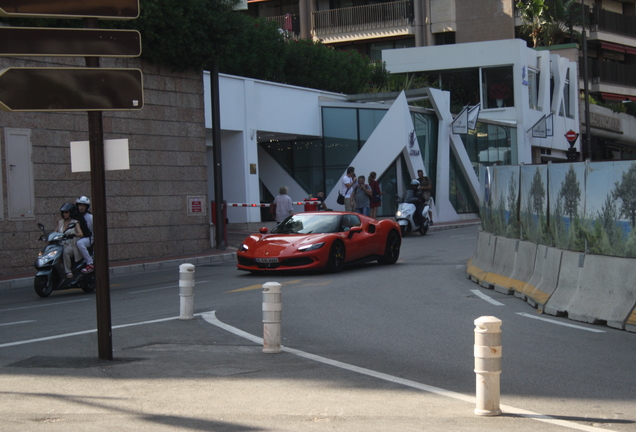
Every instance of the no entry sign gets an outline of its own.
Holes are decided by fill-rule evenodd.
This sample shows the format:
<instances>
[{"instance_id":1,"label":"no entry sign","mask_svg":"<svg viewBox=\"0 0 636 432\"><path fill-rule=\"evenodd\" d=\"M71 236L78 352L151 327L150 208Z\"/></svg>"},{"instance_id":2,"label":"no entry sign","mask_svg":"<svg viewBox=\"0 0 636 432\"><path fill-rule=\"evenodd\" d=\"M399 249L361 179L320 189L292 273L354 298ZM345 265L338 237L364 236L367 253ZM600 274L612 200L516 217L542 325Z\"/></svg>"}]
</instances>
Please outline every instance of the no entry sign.
<instances>
[{"instance_id":1,"label":"no entry sign","mask_svg":"<svg viewBox=\"0 0 636 432\"><path fill-rule=\"evenodd\" d=\"M571 144L573 144L577 139L579 135L579 134L572 130L570 130L564 134L567 141Z\"/></svg>"}]
</instances>

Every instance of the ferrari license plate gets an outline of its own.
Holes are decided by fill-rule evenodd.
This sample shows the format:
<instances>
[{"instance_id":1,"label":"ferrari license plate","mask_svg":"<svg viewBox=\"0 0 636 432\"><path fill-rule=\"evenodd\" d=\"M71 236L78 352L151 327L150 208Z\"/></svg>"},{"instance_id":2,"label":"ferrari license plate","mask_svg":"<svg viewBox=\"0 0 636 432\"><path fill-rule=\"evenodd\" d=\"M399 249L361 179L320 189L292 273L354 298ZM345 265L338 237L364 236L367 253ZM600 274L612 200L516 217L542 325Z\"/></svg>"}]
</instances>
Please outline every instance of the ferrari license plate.
<instances>
[{"instance_id":1,"label":"ferrari license plate","mask_svg":"<svg viewBox=\"0 0 636 432\"><path fill-rule=\"evenodd\" d=\"M257 263L277 263L279 262L278 258L257 258L255 259Z\"/></svg>"}]
</instances>

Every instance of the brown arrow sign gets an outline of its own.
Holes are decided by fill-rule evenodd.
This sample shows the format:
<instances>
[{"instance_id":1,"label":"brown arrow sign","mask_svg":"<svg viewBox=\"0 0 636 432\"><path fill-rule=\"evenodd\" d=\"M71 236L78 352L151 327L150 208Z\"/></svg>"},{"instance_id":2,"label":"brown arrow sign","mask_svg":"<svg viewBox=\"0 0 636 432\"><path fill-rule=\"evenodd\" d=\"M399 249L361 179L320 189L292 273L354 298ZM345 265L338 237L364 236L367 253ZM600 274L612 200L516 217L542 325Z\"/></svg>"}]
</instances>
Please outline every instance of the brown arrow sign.
<instances>
[{"instance_id":1,"label":"brown arrow sign","mask_svg":"<svg viewBox=\"0 0 636 432\"><path fill-rule=\"evenodd\" d=\"M17 17L52 18L91 18L114 19L136 19L139 15L139 0L84 0L80 1L58 0L0 0L0 16Z\"/></svg>"},{"instance_id":2,"label":"brown arrow sign","mask_svg":"<svg viewBox=\"0 0 636 432\"><path fill-rule=\"evenodd\" d=\"M143 93L142 72L138 69L78 68L10 68L0 71L0 109L7 111L93 111L138 110L143 108Z\"/></svg>"},{"instance_id":3,"label":"brown arrow sign","mask_svg":"<svg viewBox=\"0 0 636 432\"><path fill-rule=\"evenodd\" d=\"M127 57L138 57L141 53L141 34L135 30L70 29L54 28L0 27L0 56L70 56Z\"/></svg>"}]
</instances>

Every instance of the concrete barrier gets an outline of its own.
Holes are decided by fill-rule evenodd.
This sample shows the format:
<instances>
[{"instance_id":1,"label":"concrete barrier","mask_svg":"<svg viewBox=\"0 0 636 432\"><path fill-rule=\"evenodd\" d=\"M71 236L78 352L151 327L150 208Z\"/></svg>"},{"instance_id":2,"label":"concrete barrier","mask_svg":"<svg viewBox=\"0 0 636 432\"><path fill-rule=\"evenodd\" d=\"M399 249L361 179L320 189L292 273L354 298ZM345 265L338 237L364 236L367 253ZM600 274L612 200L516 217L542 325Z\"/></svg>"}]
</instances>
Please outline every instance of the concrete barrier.
<instances>
[{"instance_id":1,"label":"concrete barrier","mask_svg":"<svg viewBox=\"0 0 636 432\"><path fill-rule=\"evenodd\" d=\"M509 239L504 237L495 237L496 243L493 264L491 268L482 281L481 285L486 288L493 289L506 294L511 294L512 290L506 285L514 269L516 250L518 240Z\"/></svg>"},{"instance_id":2,"label":"concrete barrier","mask_svg":"<svg viewBox=\"0 0 636 432\"><path fill-rule=\"evenodd\" d=\"M525 300L526 298L523 289L531 278L534 272L537 249L537 244L525 241L519 241L517 244L514 268L512 274L507 282L506 286L514 291L514 295Z\"/></svg>"},{"instance_id":3,"label":"concrete barrier","mask_svg":"<svg viewBox=\"0 0 636 432\"><path fill-rule=\"evenodd\" d=\"M556 289L560 272L562 255L562 250L542 245L537 245L535 257L534 270L526 285L522 288L521 293L527 302L534 307L543 310L546 303Z\"/></svg>"},{"instance_id":4,"label":"concrete barrier","mask_svg":"<svg viewBox=\"0 0 636 432\"><path fill-rule=\"evenodd\" d=\"M587 255L570 252L564 252L561 268L561 275L555 292L546 305L546 313L556 310L560 312L567 312L570 319L581 322L606 324L610 327L621 329L625 329L626 323L630 318L636 303L636 274L633 270L634 263L633 259L594 255ZM575 268L573 272L570 267Z\"/></svg>"},{"instance_id":5,"label":"concrete barrier","mask_svg":"<svg viewBox=\"0 0 636 432\"><path fill-rule=\"evenodd\" d=\"M469 261L467 265L467 277L476 283L481 284L484 278L492 266L494 258L496 240L496 236L493 235L484 231L480 231L479 233L476 253Z\"/></svg>"}]
</instances>

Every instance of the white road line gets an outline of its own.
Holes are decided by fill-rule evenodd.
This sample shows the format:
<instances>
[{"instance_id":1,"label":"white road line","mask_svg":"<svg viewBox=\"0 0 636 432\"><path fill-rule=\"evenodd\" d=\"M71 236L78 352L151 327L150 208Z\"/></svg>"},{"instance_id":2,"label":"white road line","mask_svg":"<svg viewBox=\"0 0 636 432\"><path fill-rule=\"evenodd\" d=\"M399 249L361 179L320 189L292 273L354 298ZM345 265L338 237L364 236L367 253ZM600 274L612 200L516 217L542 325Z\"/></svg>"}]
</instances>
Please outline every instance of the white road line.
<instances>
[{"instance_id":1,"label":"white road line","mask_svg":"<svg viewBox=\"0 0 636 432\"><path fill-rule=\"evenodd\" d=\"M386 374L344 363L294 349L281 346L282 350L307 359L337 367L357 373L398 384L474 404L477 402L475 397L423 384ZM514 415L571 429L579 430L587 432L612 432L609 430L575 423L570 421L562 420L546 415L506 405L500 405L500 407L505 413ZM263 344L263 339L221 322L215 317L215 311L199 314L206 321L212 324L236 335L247 339L258 344Z\"/></svg>"},{"instance_id":2,"label":"white road line","mask_svg":"<svg viewBox=\"0 0 636 432\"><path fill-rule=\"evenodd\" d=\"M175 288L179 288L179 285L171 285L169 286L156 288L144 290L134 291L127 293L130 294L148 292L160 290L170 289ZM210 282L208 281L196 281L195 284L206 283Z\"/></svg>"},{"instance_id":3,"label":"white road line","mask_svg":"<svg viewBox=\"0 0 636 432\"><path fill-rule=\"evenodd\" d=\"M54 302L42 304L38 305L21 307L5 309L0 310L0 312L1 312L26 309L42 307L47 307L70 303L86 301L90 299L86 298L83 299L60 302Z\"/></svg>"},{"instance_id":4,"label":"white road line","mask_svg":"<svg viewBox=\"0 0 636 432\"><path fill-rule=\"evenodd\" d=\"M475 289L470 291L482 299L494 305L499 306L505 306L504 304L499 302L484 294L480 291Z\"/></svg>"},{"instance_id":5,"label":"white road line","mask_svg":"<svg viewBox=\"0 0 636 432\"><path fill-rule=\"evenodd\" d=\"M591 328L585 327L567 323L554 320L525 313L519 312L515 314L522 316L534 319L539 320L553 324L559 325L586 331L598 333L604 333L607 331Z\"/></svg>"},{"instance_id":6,"label":"white road line","mask_svg":"<svg viewBox=\"0 0 636 432\"><path fill-rule=\"evenodd\" d=\"M91 329L93 330L88 330L46 337L27 340L12 342L10 343L0 344L0 348L2 348L20 345L32 343L47 341L69 337L93 333L97 333L97 329ZM132 323L115 326L112 326L111 329L116 329L129 327L134 326L150 324L168 321L175 320L179 319L179 317L169 317L171 318L166 318L135 323ZM194 314L194 316L198 316L202 314L199 313L198 314Z\"/></svg>"},{"instance_id":7,"label":"white road line","mask_svg":"<svg viewBox=\"0 0 636 432\"><path fill-rule=\"evenodd\" d=\"M0 326L4 326L15 325L28 323L35 322L34 320L27 320L25 321L21 321L8 323L4 323L0 324Z\"/></svg>"}]
</instances>

